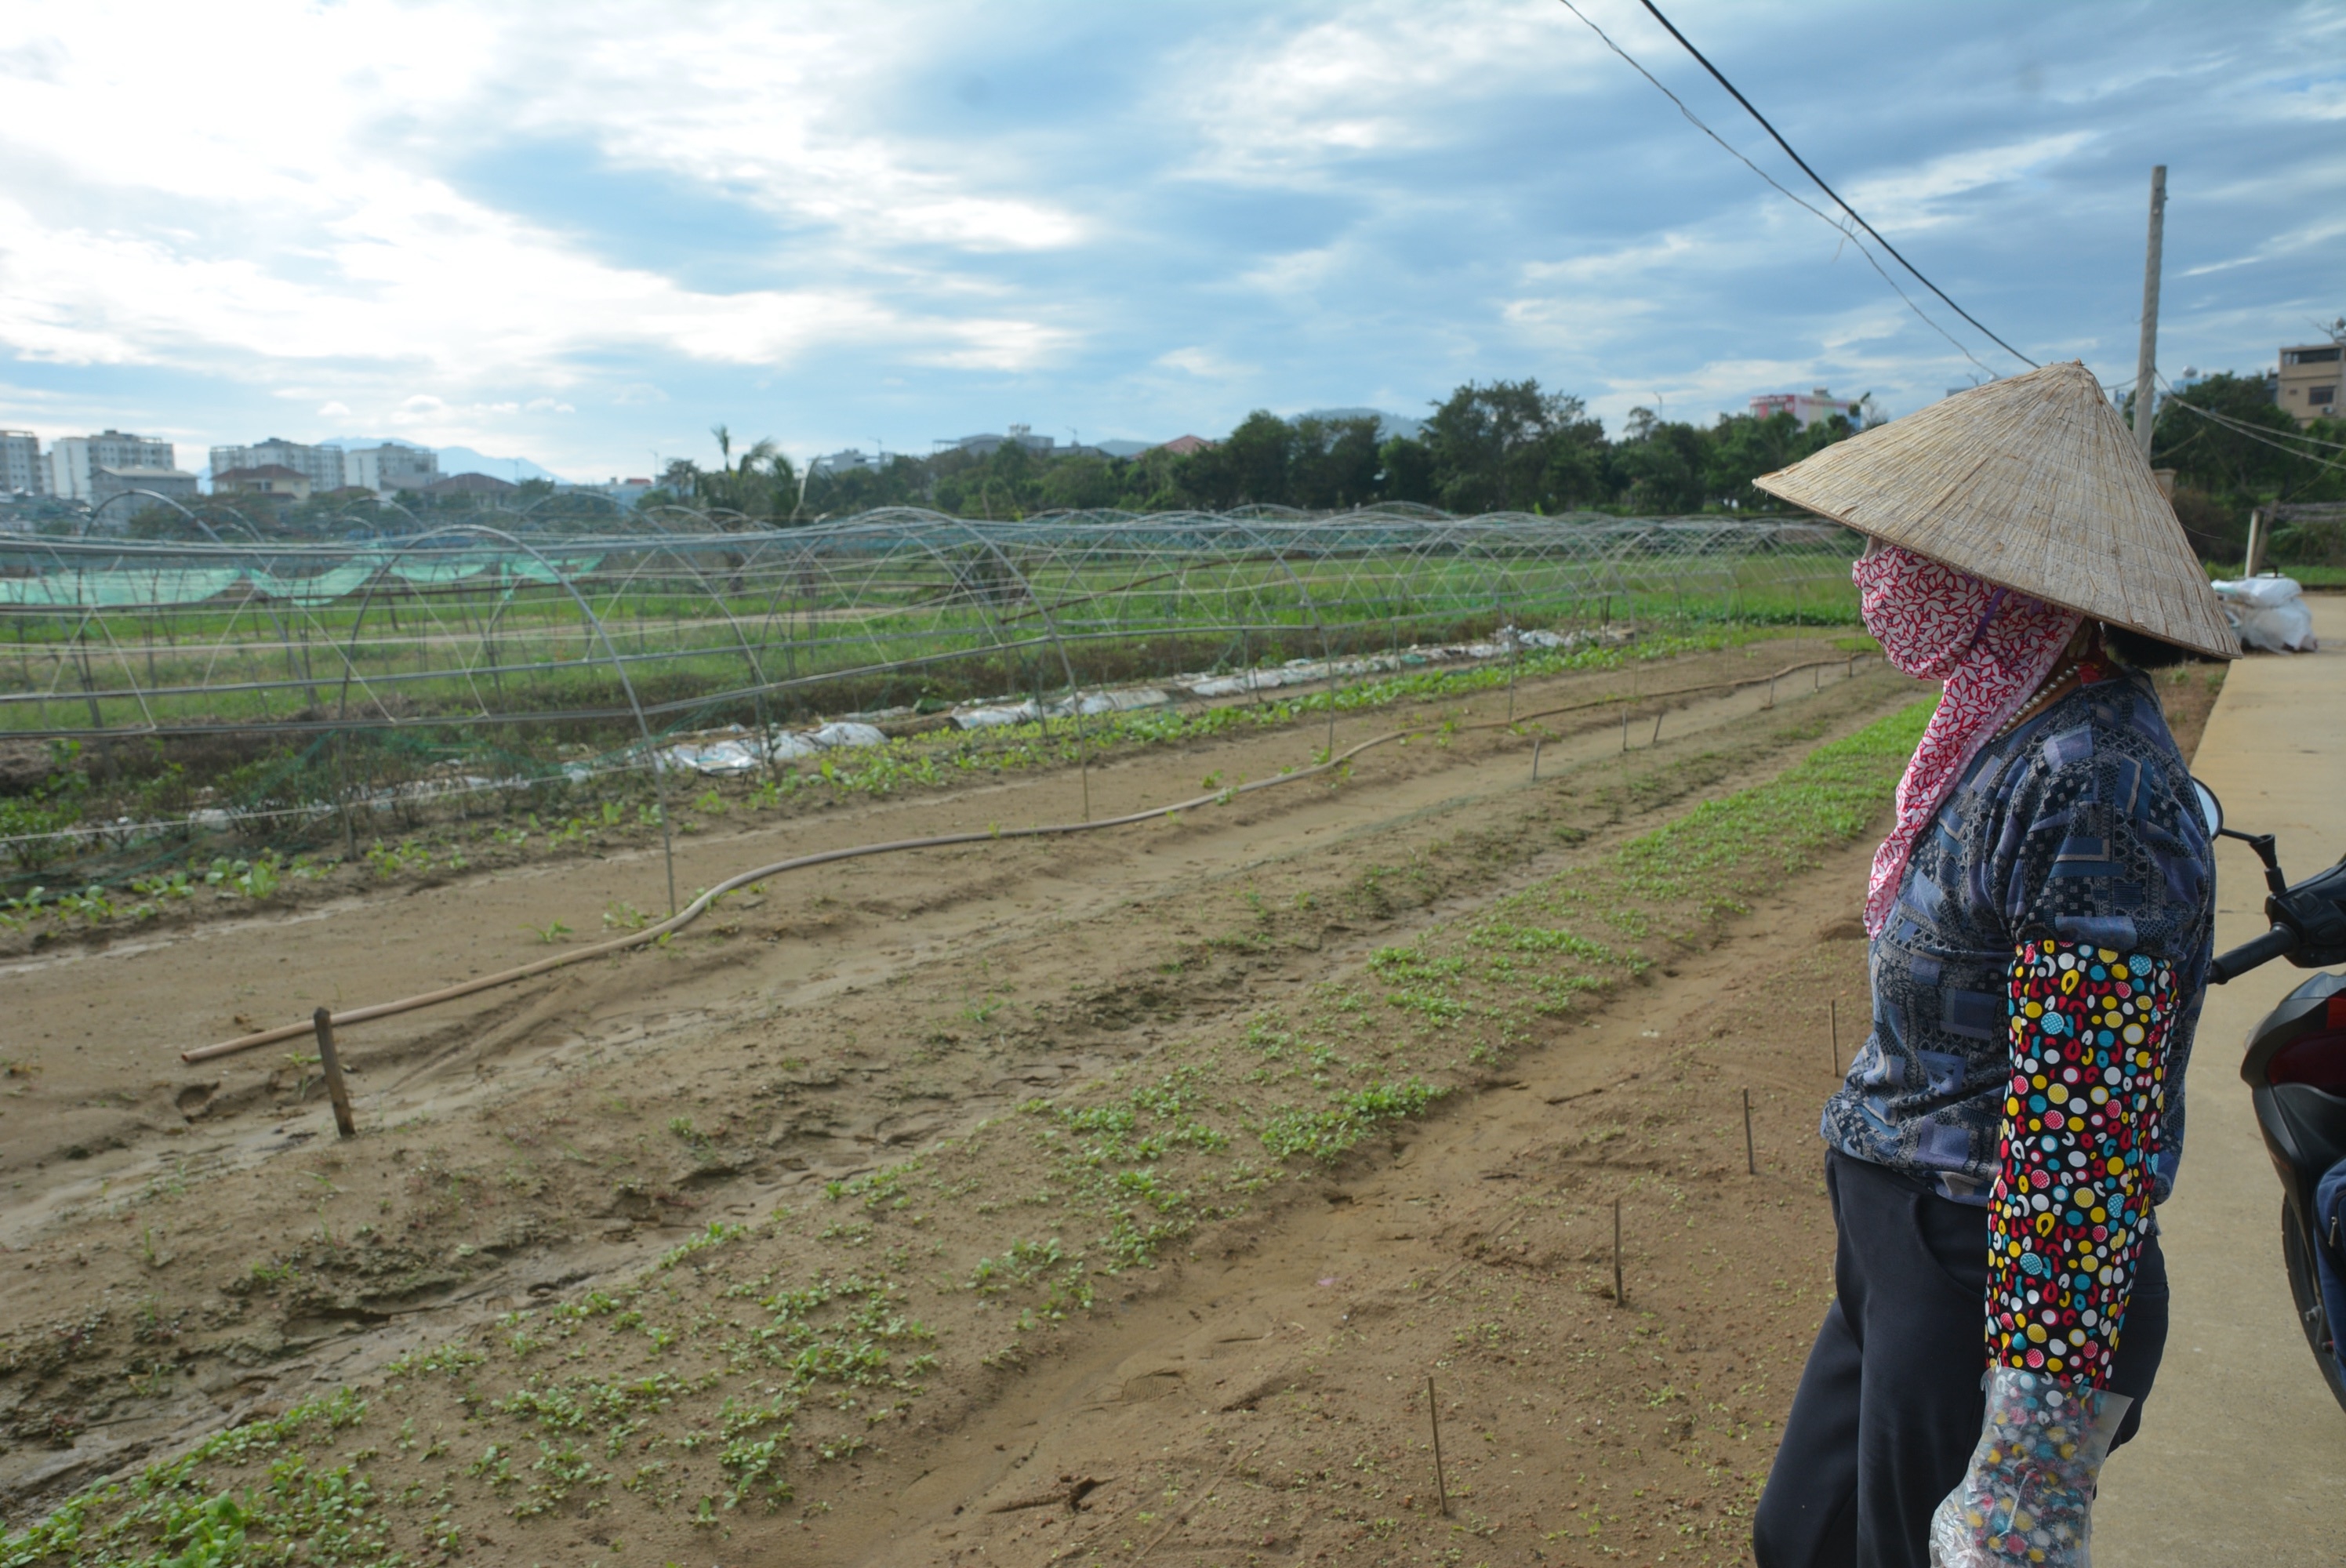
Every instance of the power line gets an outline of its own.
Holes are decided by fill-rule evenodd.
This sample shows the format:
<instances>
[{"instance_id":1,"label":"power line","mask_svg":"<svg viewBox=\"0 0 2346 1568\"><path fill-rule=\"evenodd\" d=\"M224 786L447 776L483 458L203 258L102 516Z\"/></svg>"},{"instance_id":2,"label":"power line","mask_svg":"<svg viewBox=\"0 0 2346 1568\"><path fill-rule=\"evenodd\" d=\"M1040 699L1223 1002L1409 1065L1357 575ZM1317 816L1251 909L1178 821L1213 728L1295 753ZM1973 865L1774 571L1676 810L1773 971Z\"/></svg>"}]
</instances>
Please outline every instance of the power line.
<instances>
[{"instance_id":1,"label":"power line","mask_svg":"<svg viewBox=\"0 0 2346 1568\"><path fill-rule=\"evenodd\" d=\"M1706 123L1688 105L1627 51L1570 0L1559 2L1596 36L1603 43L1672 102L1686 119L1780 194L1829 226L1847 242L1854 246L1882 280L1920 320L1937 332L1969 361L1993 379L1997 373L1976 358L1969 349L1922 310L1876 259L1862 239L1840 220L1790 191Z\"/></svg>"},{"instance_id":2,"label":"power line","mask_svg":"<svg viewBox=\"0 0 2346 1568\"><path fill-rule=\"evenodd\" d=\"M2188 403L2162 375L2160 381L2167 388L2169 400L2228 429L2259 439L2300 442L2333 450L2346 451L2346 443L2331 442L2296 431L2285 431L2252 425L2217 412Z\"/></svg>"},{"instance_id":3,"label":"power line","mask_svg":"<svg viewBox=\"0 0 2346 1568\"><path fill-rule=\"evenodd\" d=\"M1821 177L1730 81L1662 14L1652 0L1640 0L1647 11L1734 97L1804 173L1913 277L1966 321L2011 354L2035 369L2038 364L1980 322L1912 264Z\"/></svg>"},{"instance_id":4,"label":"power line","mask_svg":"<svg viewBox=\"0 0 2346 1568\"><path fill-rule=\"evenodd\" d=\"M2334 458L2322 458L2320 454L2285 444L2282 437L2286 434L2291 439L2315 441L2319 439L2288 433L2263 430L2190 403L2176 394L2170 383L2168 387L2169 395L2162 406L2182 408L2223 429L2274 448L2294 457L2315 464L2323 471L2337 469L2346 463L2346 455ZM2339 443L2318 442L2321 446L2335 446Z\"/></svg>"}]
</instances>

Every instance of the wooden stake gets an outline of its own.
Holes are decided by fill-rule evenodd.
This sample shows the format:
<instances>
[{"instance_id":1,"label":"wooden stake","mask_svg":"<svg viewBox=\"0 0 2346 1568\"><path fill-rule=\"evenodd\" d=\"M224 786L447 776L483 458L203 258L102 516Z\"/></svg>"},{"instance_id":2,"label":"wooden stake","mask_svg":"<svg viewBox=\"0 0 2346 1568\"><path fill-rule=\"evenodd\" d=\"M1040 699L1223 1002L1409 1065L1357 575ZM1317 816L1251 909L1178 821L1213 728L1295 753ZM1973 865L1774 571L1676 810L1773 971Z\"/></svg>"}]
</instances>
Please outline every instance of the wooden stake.
<instances>
[{"instance_id":1,"label":"wooden stake","mask_svg":"<svg viewBox=\"0 0 2346 1568\"><path fill-rule=\"evenodd\" d=\"M1842 1073L1838 1043L1838 998L1829 1001L1831 1069L1837 1076Z\"/></svg>"},{"instance_id":2,"label":"wooden stake","mask_svg":"<svg viewBox=\"0 0 2346 1568\"><path fill-rule=\"evenodd\" d=\"M1438 1405L1433 1378L1429 1374L1426 1383L1436 1472L1437 1491L1441 1512L1446 1518L1450 1513L1440 1438Z\"/></svg>"},{"instance_id":3,"label":"wooden stake","mask_svg":"<svg viewBox=\"0 0 2346 1568\"><path fill-rule=\"evenodd\" d=\"M1750 1099L1748 1088L1742 1091L1743 1119L1747 1147L1747 1174L1756 1176L1756 1155L1753 1138Z\"/></svg>"},{"instance_id":4,"label":"wooden stake","mask_svg":"<svg viewBox=\"0 0 2346 1568\"><path fill-rule=\"evenodd\" d=\"M1626 705L1621 714L1621 750L1625 755L1628 748L1628 734L1629 714Z\"/></svg>"},{"instance_id":5,"label":"wooden stake","mask_svg":"<svg viewBox=\"0 0 2346 1568\"><path fill-rule=\"evenodd\" d=\"M330 1008L320 1006L313 1012L313 1024L322 1073L326 1083L339 1135L345 1138L355 1136L356 1131L352 1107L334 1043Z\"/></svg>"},{"instance_id":6,"label":"wooden stake","mask_svg":"<svg viewBox=\"0 0 2346 1568\"><path fill-rule=\"evenodd\" d=\"M1613 1249L1614 1297L1617 1307L1625 1304L1625 1296L1621 1251L1621 1202L1617 1197L1613 1204L1614 1236Z\"/></svg>"},{"instance_id":7,"label":"wooden stake","mask_svg":"<svg viewBox=\"0 0 2346 1568\"><path fill-rule=\"evenodd\" d=\"M1658 744L1661 730L1665 709L1658 708L1652 735L1649 740L1649 745Z\"/></svg>"},{"instance_id":8,"label":"wooden stake","mask_svg":"<svg viewBox=\"0 0 2346 1568\"><path fill-rule=\"evenodd\" d=\"M1535 738L1532 759L1532 779L1535 782L1538 778L1540 758L1543 741Z\"/></svg>"}]
</instances>

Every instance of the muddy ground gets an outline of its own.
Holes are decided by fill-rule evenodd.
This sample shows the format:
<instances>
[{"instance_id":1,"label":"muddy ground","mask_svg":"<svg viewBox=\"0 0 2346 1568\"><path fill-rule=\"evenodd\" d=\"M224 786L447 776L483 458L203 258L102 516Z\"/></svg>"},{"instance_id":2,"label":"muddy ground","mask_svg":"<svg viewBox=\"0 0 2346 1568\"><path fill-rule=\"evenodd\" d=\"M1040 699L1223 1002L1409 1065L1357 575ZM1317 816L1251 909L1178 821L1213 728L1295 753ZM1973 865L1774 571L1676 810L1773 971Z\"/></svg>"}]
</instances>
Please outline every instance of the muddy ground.
<instances>
[{"instance_id":1,"label":"muddy ground","mask_svg":"<svg viewBox=\"0 0 2346 1568\"><path fill-rule=\"evenodd\" d=\"M1341 718L1340 747L1406 722L1429 732L1363 755L1346 778L1264 790L1168 823L835 866L738 899L671 944L344 1033L362 1135L338 1142L306 1054L279 1047L189 1068L178 1049L543 956L553 923L592 936L611 907L665 904L658 853L622 849L39 952L8 965L0 1103L0 1516L20 1530L100 1476L186 1455L178 1492L245 1492L252 1538L303 1534L311 1561L903 1563L1092 1561L1741 1562L1749 1512L1831 1278L1815 1116L1865 1010L1857 900L1874 810L1760 818L1756 842L1705 838L1700 803L1745 794L1918 697L1877 666L1673 704L1658 741L1603 711L1549 723L1537 783L1499 695ZM764 821L731 815L678 847L680 885L824 846L1080 816L1076 777L1054 771ZM1327 737L1317 722L1140 754L1091 771L1098 816L1298 767ZM1644 689L1698 687L1836 652L1792 640L1645 668ZM128 1549L199 1528L121 1499L87 1505ZM1623 690L1627 677L1582 675L1518 690L1523 714ZM2188 748L2215 690L2203 674L2163 685ZM1612 1299L1616 1199L1625 1300ZM1436 1481L1427 1379L1445 1453Z\"/></svg>"}]
</instances>

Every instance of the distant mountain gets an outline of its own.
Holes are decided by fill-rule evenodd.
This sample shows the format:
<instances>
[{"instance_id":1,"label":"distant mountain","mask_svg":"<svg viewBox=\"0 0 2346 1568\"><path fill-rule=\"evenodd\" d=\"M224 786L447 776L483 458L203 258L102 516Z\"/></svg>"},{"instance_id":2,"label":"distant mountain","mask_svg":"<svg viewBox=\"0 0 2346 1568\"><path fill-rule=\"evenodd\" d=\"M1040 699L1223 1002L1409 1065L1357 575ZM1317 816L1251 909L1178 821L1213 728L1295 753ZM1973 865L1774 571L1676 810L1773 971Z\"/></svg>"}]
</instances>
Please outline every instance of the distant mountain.
<instances>
[{"instance_id":1,"label":"distant mountain","mask_svg":"<svg viewBox=\"0 0 2346 1568\"><path fill-rule=\"evenodd\" d=\"M1379 440L1389 440L1397 436L1413 438L1419 435L1424 426L1422 421L1368 407L1345 407L1311 410L1294 417L1330 420L1373 417L1379 421Z\"/></svg>"},{"instance_id":2,"label":"distant mountain","mask_svg":"<svg viewBox=\"0 0 2346 1568\"><path fill-rule=\"evenodd\" d=\"M489 457L464 445L436 448L441 473L444 475L478 473L516 483L531 479L559 480L559 475L528 459L516 457Z\"/></svg>"},{"instance_id":3,"label":"distant mountain","mask_svg":"<svg viewBox=\"0 0 2346 1568\"><path fill-rule=\"evenodd\" d=\"M559 476L526 457L491 457L466 446L425 447L423 443L382 437L340 437L318 443L345 449L372 447L386 443L435 451L440 473L444 476L474 472L515 483L531 479L559 480Z\"/></svg>"}]
</instances>

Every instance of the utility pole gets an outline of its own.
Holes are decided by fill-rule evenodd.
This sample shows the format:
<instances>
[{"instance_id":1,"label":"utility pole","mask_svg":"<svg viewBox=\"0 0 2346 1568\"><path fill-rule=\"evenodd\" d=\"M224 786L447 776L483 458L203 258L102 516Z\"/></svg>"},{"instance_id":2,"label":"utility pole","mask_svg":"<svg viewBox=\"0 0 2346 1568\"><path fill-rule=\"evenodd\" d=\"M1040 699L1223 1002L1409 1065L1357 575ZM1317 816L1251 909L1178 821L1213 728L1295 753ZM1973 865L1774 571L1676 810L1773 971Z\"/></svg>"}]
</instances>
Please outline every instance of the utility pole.
<instances>
[{"instance_id":1,"label":"utility pole","mask_svg":"<svg viewBox=\"0 0 2346 1568\"><path fill-rule=\"evenodd\" d=\"M2140 327L2134 418L2137 443L2146 462L2150 460L2157 395L2156 361L2167 167L2155 166L2151 178L2143 308Z\"/></svg>"}]
</instances>

